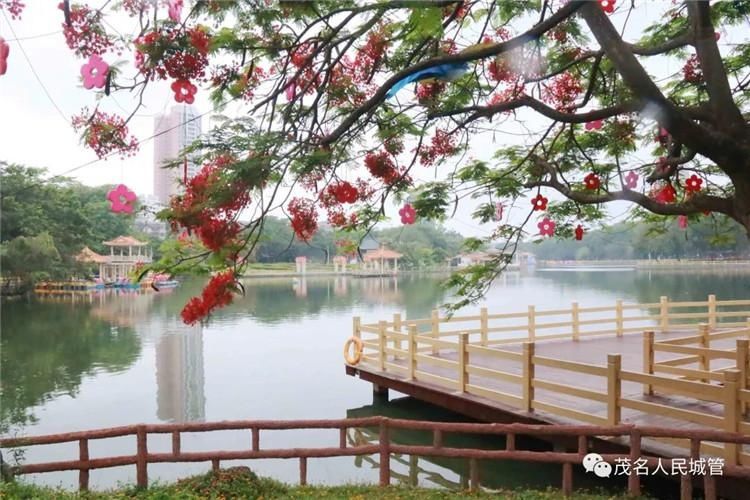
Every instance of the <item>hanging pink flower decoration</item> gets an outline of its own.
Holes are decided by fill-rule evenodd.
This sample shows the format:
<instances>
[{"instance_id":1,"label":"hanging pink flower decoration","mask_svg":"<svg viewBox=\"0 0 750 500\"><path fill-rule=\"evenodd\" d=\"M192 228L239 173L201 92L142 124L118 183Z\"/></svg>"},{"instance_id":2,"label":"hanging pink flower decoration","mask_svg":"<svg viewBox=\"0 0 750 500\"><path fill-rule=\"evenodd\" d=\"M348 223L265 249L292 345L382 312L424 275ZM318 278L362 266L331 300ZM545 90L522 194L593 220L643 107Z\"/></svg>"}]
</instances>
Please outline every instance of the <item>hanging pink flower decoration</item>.
<instances>
[{"instance_id":1,"label":"hanging pink flower decoration","mask_svg":"<svg viewBox=\"0 0 750 500\"><path fill-rule=\"evenodd\" d=\"M639 177L637 173L633 171L630 171L625 177L625 187L629 189L634 189L636 188L638 183Z\"/></svg>"},{"instance_id":2,"label":"hanging pink flower decoration","mask_svg":"<svg viewBox=\"0 0 750 500\"><path fill-rule=\"evenodd\" d=\"M687 229L688 225L688 219L686 215L681 215L679 216L678 217L678 224L679 228L684 230Z\"/></svg>"},{"instance_id":3,"label":"hanging pink flower decoration","mask_svg":"<svg viewBox=\"0 0 750 500\"><path fill-rule=\"evenodd\" d=\"M609 14L613 13L615 9L615 0L597 0L599 4L603 11Z\"/></svg>"},{"instance_id":4,"label":"hanging pink flower decoration","mask_svg":"<svg viewBox=\"0 0 750 500\"><path fill-rule=\"evenodd\" d=\"M575 239L579 241L583 239L584 232L584 228L579 224L575 229L574 231L575 235Z\"/></svg>"},{"instance_id":5,"label":"hanging pink flower decoration","mask_svg":"<svg viewBox=\"0 0 750 500\"><path fill-rule=\"evenodd\" d=\"M495 205L495 220L500 222L503 218L504 210L505 206L503 203L497 202Z\"/></svg>"},{"instance_id":6,"label":"hanging pink flower decoration","mask_svg":"<svg viewBox=\"0 0 750 500\"><path fill-rule=\"evenodd\" d=\"M553 236L555 229L556 223L547 217L545 217L538 223L539 233L542 236Z\"/></svg>"},{"instance_id":7,"label":"hanging pink flower decoration","mask_svg":"<svg viewBox=\"0 0 750 500\"><path fill-rule=\"evenodd\" d=\"M533 197L531 201L534 211L541 211L546 210L548 201L548 199L540 194L538 194L534 199Z\"/></svg>"},{"instance_id":8,"label":"hanging pink flower decoration","mask_svg":"<svg viewBox=\"0 0 750 500\"><path fill-rule=\"evenodd\" d=\"M168 14L170 19L176 23L180 22L180 18L183 5L183 0L169 0L168 7Z\"/></svg>"},{"instance_id":9,"label":"hanging pink flower decoration","mask_svg":"<svg viewBox=\"0 0 750 500\"><path fill-rule=\"evenodd\" d=\"M589 131L592 130L599 130L602 128L603 124L603 120L599 119L600 120L596 120L589 122L588 121L585 125L585 130Z\"/></svg>"},{"instance_id":10,"label":"hanging pink flower decoration","mask_svg":"<svg viewBox=\"0 0 750 500\"><path fill-rule=\"evenodd\" d=\"M287 86L285 90L285 95L288 101L289 101L293 100L296 95L296 82L292 81Z\"/></svg>"},{"instance_id":11,"label":"hanging pink flower decoration","mask_svg":"<svg viewBox=\"0 0 750 500\"><path fill-rule=\"evenodd\" d=\"M133 203L136 199L136 194L129 189L125 185L121 184L107 193L107 197L111 204L111 211L118 213L122 212L129 213L133 213Z\"/></svg>"},{"instance_id":12,"label":"hanging pink flower decoration","mask_svg":"<svg viewBox=\"0 0 750 500\"><path fill-rule=\"evenodd\" d=\"M599 188L601 184L600 178L596 174L592 172L587 175L584 179L584 183L587 190L595 190Z\"/></svg>"},{"instance_id":13,"label":"hanging pink flower decoration","mask_svg":"<svg viewBox=\"0 0 750 500\"><path fill-rule=\"evenodd\" d=\"M400 214L402 224L406 224L409 225L414 223L416 219L416 212L410 203L406 203L403 208L399 210L399 216Z\"/></svg>"},{"instance_id":14,"label":"hanging pink flower decoration","mask_svg":"<svg viewBox=\"0 0 750 500\"><path fill-rule=\"evenodd\" d=\"M7 60L9 53L9 46L1 36L0 38L0 75L4 75L7 70Z\"/></svg>"},{"instance_id":15,"label":"hanging pink flower decoration","mask_svg":"<svg viewBox=\"0 0 750 500\"><path fill-rule=\"evenodd\" d=\"M685 190L689 193L694 193L700 191L702 188L702 184L703 180L699 177L697 175L693 174L686 180L685 185Z\"/></svg>"},{"instance_id":16,"label":"hanging pink flower decoration","mask_svg":"<svg viewBox=\"0 0 750 500\"><path fill-rule=\"evenodd\" d=\"M109 66L98 54L92 54L86 64L82 65L80 71L83 78L83 84L85 89L99 88L103 88L105 85L108 72Z\"/></svg>"},{"instance_id":17,"label":"hanging pink flower decoration","mask_svg":"<svg viewBox=\"0 0 750 500\"><path fill-rule=\"evenodd\" d=\"M188 80L181 79L174 81L171 85L172 91L173 89L175 101L179 103L183 102L187 104L191 104L194 102L195 94L197 91L197 87Z\"/></svg>"}]
</instances>

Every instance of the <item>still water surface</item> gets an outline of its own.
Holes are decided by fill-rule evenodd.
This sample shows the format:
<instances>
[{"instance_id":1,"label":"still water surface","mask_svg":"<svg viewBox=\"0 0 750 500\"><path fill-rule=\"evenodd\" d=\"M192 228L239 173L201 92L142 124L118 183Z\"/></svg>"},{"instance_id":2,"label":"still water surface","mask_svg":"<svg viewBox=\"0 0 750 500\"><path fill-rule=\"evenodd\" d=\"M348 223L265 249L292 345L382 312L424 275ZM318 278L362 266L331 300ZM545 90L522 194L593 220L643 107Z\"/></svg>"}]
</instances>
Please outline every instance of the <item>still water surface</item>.
<instances>
[{"instance_id":1,"label":"still water surface","mask_svg":"<svg viewBox=\"0 0 750 500\"><path fill-rule=\"evenodd\" d=\"M200 292L200 282L187 282L175 290L156 293L110 291L68 299L37 299L5 302L2 306L1 420L4 435L36 435L140 423L206 421L233 419L297 419L354 417L380 414L407 418L463 421L461 417L392 393L391 402L373 401L370 384L345 375L341 347L351 332L351 316L361 316L364 322L374 322L399 312L407 319L428 317L432 309L452 299L439 285L441 277L406 275L399 278L352 278L344 277L247 279L246 296L216 315L207 326L187 327L180 320L179 311L189 297ZM576 301L586 306L611 305L618 297L627 302L655 302L663 294L674 300L703 300L712 292L721 300L750 297L749 274L580 269L508 274L493 286L484 303L465 309L468 315L483 305L496 312L524 310L529 303L540 309L558 309ZM498 462L483 464L482 480L489 487L560 485L560 467ZM308 477L312 483L377 482L378 471L368 459L341 458L309 460ZM467 465L457 460L410 461L393 458L394 479L418 471L420 485L461 484ZM261 434L261 447L337 446L338 431L274 431ZM248 449L250 441L249 431L191 434L183 436L183 451ZM249 463L259 473L290 482L298 481L298 461L268 460ZM91 458L135 453L135 438L129 437L91 442ZM207 470L208 464L161 464L149 466L150 479L168 480ZM26 449L25 460L32 462L75 459L77 444ZM134 466L91 471L92 488L100 488L135 479ZM76 487L77 472L31 476L33 481ZM488 437L458 437L452 444L502 445ZM395 437L402 443L429 443L429 436L404 431ZM149 438L149 451L170 451L169 438ZM577 476L576 484L612 485ZM350 439L367 439L367 433L350 433Z\"/></svg>"}]
</instances>

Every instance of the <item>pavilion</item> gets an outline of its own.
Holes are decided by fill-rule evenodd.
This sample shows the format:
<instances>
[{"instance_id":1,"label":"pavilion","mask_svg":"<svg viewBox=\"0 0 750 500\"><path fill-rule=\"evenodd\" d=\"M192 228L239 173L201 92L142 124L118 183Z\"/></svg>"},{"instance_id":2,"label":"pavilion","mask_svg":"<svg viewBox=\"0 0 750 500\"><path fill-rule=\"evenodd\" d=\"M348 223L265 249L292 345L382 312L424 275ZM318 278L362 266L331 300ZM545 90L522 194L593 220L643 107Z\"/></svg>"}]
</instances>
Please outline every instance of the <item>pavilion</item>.
<instances>
[{"instance_id":1,"label":"pavilion","mask_svg":"<svg viewBox=\"0 0 750 500\"><path fill-rule=\"evenodd\" d=\"M104 257L106 261L100 263L100 278L105 282L128 278L130 273L140 264L152 263L152 252L147 242L143 242L129 236L119 236L115 239L103 242L104 245L110 247L110 254Z\"/></svg>"},{"instance_id":2,"label":"pavilion","mask_svg":"<svg viewBox=\"0 0 750 500\"><path fill-rule=\"evenodd\" d=\"M370 272L396 274L398 271L398 260L403 255L399 253L381 246L379 249L367 251L363 258L363 270Z\"/></svg>"}]
</instances>

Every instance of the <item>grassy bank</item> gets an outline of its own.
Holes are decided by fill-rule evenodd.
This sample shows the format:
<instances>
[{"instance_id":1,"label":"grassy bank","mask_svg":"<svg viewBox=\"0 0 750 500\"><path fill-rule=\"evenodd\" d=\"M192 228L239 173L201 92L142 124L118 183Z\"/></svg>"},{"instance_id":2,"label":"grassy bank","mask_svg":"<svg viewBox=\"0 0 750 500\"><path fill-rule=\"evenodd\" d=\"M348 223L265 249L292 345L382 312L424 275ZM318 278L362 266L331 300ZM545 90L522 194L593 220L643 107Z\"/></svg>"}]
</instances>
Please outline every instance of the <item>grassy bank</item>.
<instances>
[{"instance_id":1,"label":"grassy bank","mask_svg":"<svg viewBox=\"0 0 750 500\"><path fill-rule=\"evenodd\" d=\"M20 481L0 484L0 499L70 500L77 499L140 499L157 500L178 499L182 500L215 499L338 499L360 500L373 499L444 500L455 498L498 499L517 500L554 500L562 497L561 491L556 489L541 490L523 490L480 492L460 492L444 490L395 486L385 488L369 485L355 485L328 487L320 486L289 486L271 479L258 477L246 467L235 467L184 479L170 485L155 485L146 490L140 490L132 486L98 492L76 493L59 489L35 486ZM617 495L576 491L574 497L578 500L626 499L625 494Z\"/></svg>"}]
</instances>

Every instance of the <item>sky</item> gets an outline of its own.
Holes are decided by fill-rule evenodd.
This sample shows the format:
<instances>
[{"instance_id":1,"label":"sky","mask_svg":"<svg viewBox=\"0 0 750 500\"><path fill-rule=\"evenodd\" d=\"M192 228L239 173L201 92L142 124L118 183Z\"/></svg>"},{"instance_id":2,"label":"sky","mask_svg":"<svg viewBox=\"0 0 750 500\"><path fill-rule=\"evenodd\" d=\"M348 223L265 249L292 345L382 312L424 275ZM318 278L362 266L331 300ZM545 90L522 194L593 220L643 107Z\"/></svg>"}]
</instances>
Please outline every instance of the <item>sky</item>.
<instances>
[{"instance_id":1,"label":"sky","mask_svg":"<svg viewBox=\"0 0 750 500\"><path fill-rule=\"evenodd\" d=\"M153 142L146 139L153 134L154 117L174 104L169 82L163 81L150 85L142 108L129 124L130 132L141 141L140 151L133 157L122 160L116 156L98 162L94 153L80 144L79 138L70 125L70 118L87 105L92 110L96 104L96 93L83 88L80 81L80 66L84 63L66 45L61 29L63 15L55 0L26 0L27 7L21 20L13 21L0 10L0 35L11 45L7 73L0 78L0 160L47 168L51 175L67 174L88 185L123 183L141 195L153 193ZM474 141L466 157L487 158L499 147L528 140L525 129L509 120L505 125L494 124L495 133ZM466 235L479 236L489 234L493 228L491 224L482 226L470 217L477 203L470 200L461 204L455 214L446 222L446 226ZM100 105L101 110L126 115L133 109L135 101L127 94L120 92L103 99ZM639 15L628 20L628 31L637 32L639 27L663 9L658 0L639 8ZM416 174L417 179L439 179L454 168L453 164L437 169L423 169ZM211 113L206 91L198 92L195 105L200 112ZM533 115L527 115L526 126L533 130L542 130L547 122ZM387 206L387 214L393 218L390 226L398 222L397 205ZM118 61L125 66L132 64L132 54L124 52ZM623 25L626 15L617 13L611 17L616 25ZM510 213L511 220L525 215L527 206ZM670 67L668 62L661 62L660 71L678 71L680 66ZM135 27L135 20L118 19L117 27L127 29L129 21ZM621 204L610 209L615 216L626 211L627 207ZM204 120L204 133L209 121L207 116Z\"/></svg>"}]
</instances>

